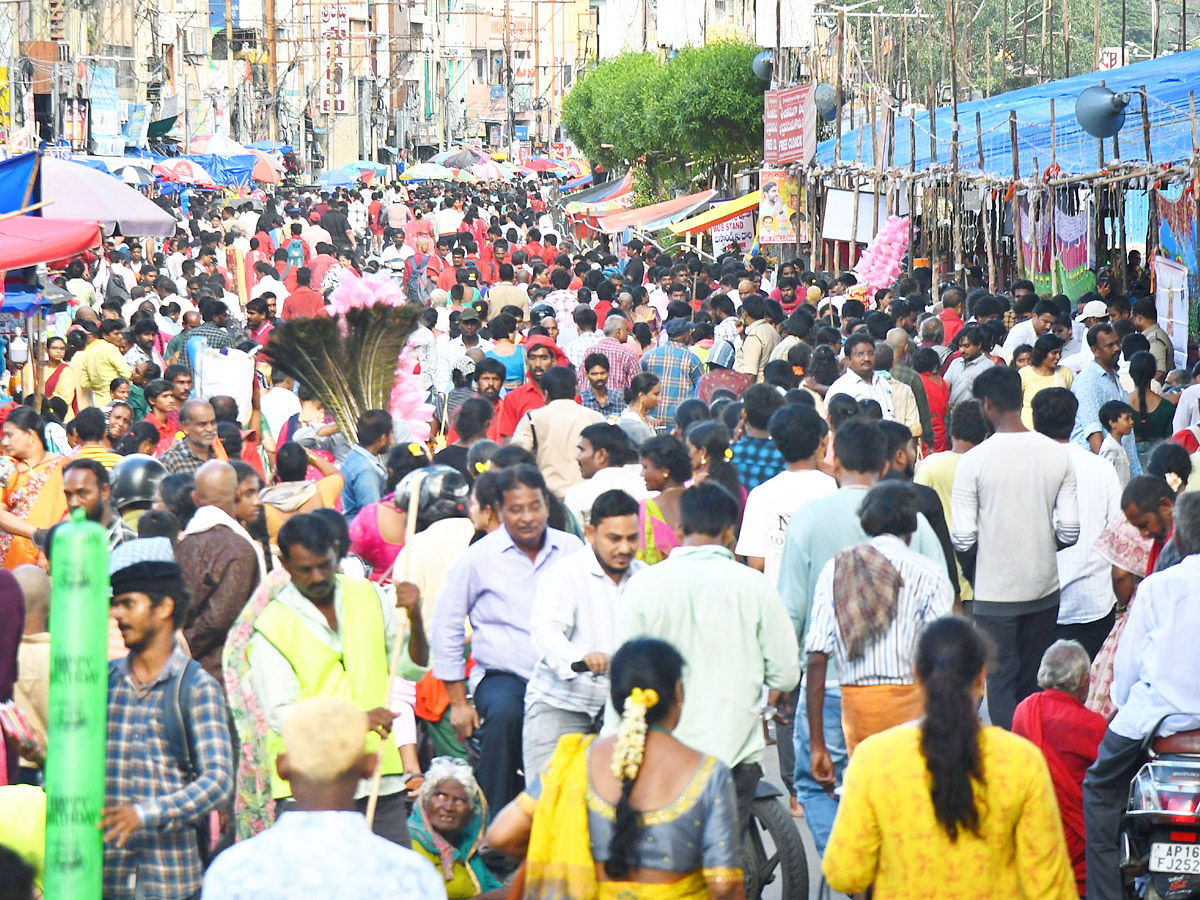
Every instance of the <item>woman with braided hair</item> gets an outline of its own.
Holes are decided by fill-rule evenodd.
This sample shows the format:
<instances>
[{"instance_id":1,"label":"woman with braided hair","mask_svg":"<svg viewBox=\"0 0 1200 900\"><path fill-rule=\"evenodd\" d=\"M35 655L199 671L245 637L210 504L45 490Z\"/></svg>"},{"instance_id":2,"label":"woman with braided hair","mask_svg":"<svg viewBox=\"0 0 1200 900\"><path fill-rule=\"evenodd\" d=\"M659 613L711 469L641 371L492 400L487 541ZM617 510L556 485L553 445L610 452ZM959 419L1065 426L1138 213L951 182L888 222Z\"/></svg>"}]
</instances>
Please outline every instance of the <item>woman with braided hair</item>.
<instances>
[{"instance_id":1,"label":"woman with braided hair","mask_svg":"<svg viewBox=\"0 0 1200 900\"><path fill-rule=\"evenodd\" d=\"M514 857L525 856L523 897L613 900L620 896L636 896L643 900L743 900L743 876L738 864L737 806L730 769L713 757L696 752L671 736L681 714L683 659L675 648L659 639L639 638L622 645L611 660L611 701L622 719L616 735L597 739L581 735L564 736L547 768L530 779L527 790L497 816L487 835L487 844Z\"/></svg>"}]
</instances>

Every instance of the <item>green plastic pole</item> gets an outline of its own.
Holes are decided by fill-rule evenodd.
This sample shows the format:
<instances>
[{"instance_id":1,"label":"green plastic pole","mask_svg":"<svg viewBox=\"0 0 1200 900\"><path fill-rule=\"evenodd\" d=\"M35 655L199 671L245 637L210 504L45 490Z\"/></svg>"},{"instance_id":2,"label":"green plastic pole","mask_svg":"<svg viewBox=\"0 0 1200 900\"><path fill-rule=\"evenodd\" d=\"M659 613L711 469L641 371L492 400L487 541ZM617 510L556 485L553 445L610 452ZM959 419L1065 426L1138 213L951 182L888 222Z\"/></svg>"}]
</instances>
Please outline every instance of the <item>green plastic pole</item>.
<instances>
[{"instance_id":1,"label":"green plastic pole","mask_svg":"<svg viewBox=\"0 0 1200 900\"><path fill-rule=\"evenodd\" d=\"M51 652L46 774L47 810L46 819L45 896L54 900L99 900L102 890L102 834L99 827L105 796L106 719L107 707L107 623L109 609L108 539L104 527L87 520L81 508L55 530L51 554L52 591L50 612Z\"/></svg>"}]
</instances>

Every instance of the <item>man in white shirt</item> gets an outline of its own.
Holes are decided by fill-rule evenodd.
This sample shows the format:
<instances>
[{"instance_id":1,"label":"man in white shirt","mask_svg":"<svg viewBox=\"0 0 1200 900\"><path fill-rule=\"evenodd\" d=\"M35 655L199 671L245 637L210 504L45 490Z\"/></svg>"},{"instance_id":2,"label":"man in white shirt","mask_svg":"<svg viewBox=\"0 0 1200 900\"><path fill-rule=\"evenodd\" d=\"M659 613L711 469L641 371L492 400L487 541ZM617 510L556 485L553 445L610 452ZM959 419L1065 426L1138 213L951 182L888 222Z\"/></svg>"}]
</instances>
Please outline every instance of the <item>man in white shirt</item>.
<instances>
[{"instance_id":1,"label":"man in white shirt","mask_svg":"<svg viewBox=\"0 0 1200 900\"><path fill-rule=\"evenodd\" d=\"M817 462L825 457L828 426L814 408L800 403L781 407L772 414L768 427L771 439L786 461L786 469L751 490L746 503L736 553L745 558L750 566L766 574L771 585L777 583L788 525L793 511L809 500L836 492L837 484L833 478L819 470Z\"/></svg>"},{"instance_id":2,"label":"man in white shirt","mask_svg":"<svg viewBox=\"0 0 1200 900\"><path fill-rule=\"evenodd\" d=\"M254 299L265 293L269 292L275 295L278 307L282 308L284 302L290 293L285 283L278 278L278 272L270 263L264 262L255 263L255 269L258 279L250 294L250 299Z\"/></svg>"},{"instance_id":3,"label":"man in white shirt","mask_svg":"<svg viewBox=\"0 0 1200 900\"><path fill-rule=\"evenodd\" d=\"M975 551L974 620L996 643L995 661L988 666L987 697L991 722L1008 729L1017 703L1038 689L1036 675L1044 652L1054 640L1060 599L1056 551L1077 543L1079 528L1074 469L1065 449L1043 435L1028 431L1021 422L1022 388L1018 371L1006 366L993 366L976 377L972 388L993 428L993 435L961 458L955 476L951 499L951 540L960 555Z\"/></svg>"},{"instance_id":4,"label":"man in white shirt","mask_svg":"<svg viewBox=\"0 0 1200 900\"><path fill-rule=\"evenodd\" d=\"M1184 389L1178 399L1172 427L1174 432L1182 431L1200 423L1200 382Z\"/></svg>"},{"instance_id":5,"label":"man in white shirt","mask_svg":"<svg viewBox=\"0 0 1200 900\"><path fill-rule=\"evenodd\" d=\"M889 380L875 371L875 346L870 334L860 332L852 335L847 339L843 349L847 362L846 372L835 380L826 394L826 402L838 394L846 394L857 400L869 399L878 402L883 412L883 419L895 420L895 405Z\"/></svg>"},{"instance_id":6,"label":"man in white shirt","mask_svg":"<svg viewBox=\"0 0 1200 900\"><path fill-rule=\"evenodd\" d=\"M276 367L272 372L272 387L260 396L260 412L268 427L273 445L277 436L290 417L301 412L301 403L295 391L295 380Z\"/></svg>"},{"instance_id":7,"label":"man in white shirt","mask_svg":"<svg viewBox=\"0 0 1200 900\"><path fill-rule=\"evenodd\" d=\"M1115 621L1116 596L1113 589L1111 564L1094 550L1094 544L1106 527L1124 516L1120 503L1121 485L1113 466L1105 459L1069 441L1078 408L1078 399L1066 388L1046 388L1034 396L1032 403L1034 429L1066 448L1075 472L1080 529L1078 542L1057 552L1060 598L1055 636L1059 639L1079 641L1092 659L1099 652Z\"/></svg>"},{"instance_id":8,"label":"man in white shirt","mask_svg":"<svg viewBox=\"0 0 1200 900\"><path fill-rule=\"evenodd\" d=\"M1033 345L1038 337L1049 332L1059 315L1059 307L1052 300L1040 300L1034 305L1032 317L1016 324L1009 332L1002 346L1010 355L1016 347L1022 344Z\"/></svg>"},{"instance_id":9,"label":"man in white shirt","mask_svg":"<svg viewBox=\"0 0 1200 900\"><path fill-rule=\"evenodd\" d=\"M396 260L403 269L403 263L410 257L415 256L415 251L405 243L404 233L402 229L397 229L392 236L392 243L383 250L381 258L386 265Z\"/></svg>"},{"instance_id":10,"label":"man in white shirt","mask_svg":"<svg viewBox=\"0 0 1200 900\"><path fill-rule=\"evenodd\" d=\"M1118 845L1119 825L1128 800L1130 782L1144 761L1143 742L1154 728L1162 736L1200 728L1200 679L1196 679L1196 635L1200 633L1200 604L1196 603L1200 574L1200 493L1181 493L1173 510L1176 542L1184 560L1141 581L1115 656L1111 697L1117 710L1099 747L1098 756L1083 781L1083 807L1086 836L1087 900L1119 900L1123 896Z\"/></svg>"},{"instance_id":11,"label":"man in white shirt","mask_svg":"<svg viewBox=\"0 0 1200 900\"><path fill-rule=\"evenodd\" d=\"M584 428L579 441L577 458L584 480L568 489L562 501L581 525L587 526L593 504L602 493L611 490L621 490L640 501L649 495L642 475L638 452L621 426L599 423Z\"/></svg>"},{"instance_id":12,"label":"man in white shirt","mask_svg":"<svg viewBox=\"0 0 1200 900\"><path fill-rule=\"evenodd\" d=\"M585 535L588 544L549 567L538 581L531 618L531 640L537 659L525 693L525 714L523 728L523 760L527 779L540 772L549 761L561 736L571 733L587 732L604 707L609 691L609 662L617 647L615 637L620 598L631 576L647 566L634 558L639 544L638 502L619 489L601 493L594 502ZM580 673L571 667L580 661L588 667Z\"/></svg>"}]
</instances>

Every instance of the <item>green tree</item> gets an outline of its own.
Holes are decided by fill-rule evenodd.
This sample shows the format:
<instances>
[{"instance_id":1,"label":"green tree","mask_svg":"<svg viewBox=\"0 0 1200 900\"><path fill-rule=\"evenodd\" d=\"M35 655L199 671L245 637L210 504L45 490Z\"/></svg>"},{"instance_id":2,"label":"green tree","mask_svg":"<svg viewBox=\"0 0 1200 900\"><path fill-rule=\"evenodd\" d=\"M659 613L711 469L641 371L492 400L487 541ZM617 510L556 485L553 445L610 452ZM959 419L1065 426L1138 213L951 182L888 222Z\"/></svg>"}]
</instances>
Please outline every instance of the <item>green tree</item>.
<instances>
[{"instance_id":1,"label":"green tree","mask_svg":"<svg viewBox=\"0 0 1200 900\"><path fill-rule=\"evenodd\" d=\"M647 199L658 199L697 180L719 177L729 166L757 160L762 152L763 83L754 77L749 64L758 49L747 43L717 42L701 48L686 48L667 60L654 53L627 53L603 62L581 75L563 103L563 123L567 132L588 158L614 171L635 164L639 170L639 195Z\"/></svg>"}]
</instances>

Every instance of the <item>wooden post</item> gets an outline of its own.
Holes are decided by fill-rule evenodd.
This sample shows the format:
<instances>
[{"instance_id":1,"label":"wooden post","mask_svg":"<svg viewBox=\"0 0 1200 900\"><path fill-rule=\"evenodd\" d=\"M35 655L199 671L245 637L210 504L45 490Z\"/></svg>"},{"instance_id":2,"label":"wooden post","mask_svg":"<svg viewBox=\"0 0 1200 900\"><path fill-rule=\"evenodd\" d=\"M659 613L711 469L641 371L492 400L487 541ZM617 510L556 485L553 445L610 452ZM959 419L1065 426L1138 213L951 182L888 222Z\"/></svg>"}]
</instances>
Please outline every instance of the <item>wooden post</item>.
<instances>
[{"instance_id":1,"label":"wooden post","mask_svg":"<svg viewBox=\"0 0 1200 900\"><path fill-rule=\"evenodd\" d=\"M1147 178L1147 196L1149 209L1148 222L1148 232L1146 246L1145 260L1149 263L1152 251L1158 242L1158 213L1155 180L1153 176ZM1151 142L1148 102L1149 98L1146 85L1140 86L1141 98L1144 150L1146 158L1147 168L1151 168L1153 164L1153 152Z\"/></svg>"},{"instance_id":2,"label":"wooden post","mask_svg":"<svg viewBox=\"0 0 1200 900\"><path fill-rule=\"evenodd\" d=\"M910 129L910 177L907 184L907 190L909 214L909 222L908 231L910 254L911 258L915 258L917 254L913 251L914 221L916 217L915 196L915 112L910 111L909 117ZM927 223L923 223L922 234L923 242L927 229Z\"/></svg>"},{"instance_id":3,"label":"wooden post","mask_svg":"<svg viewBox=\"0 0 1200 900\"><path fill-rule=\"evenodd\" d=\"M1189 91L1189 114L1192 142L1192 156L1193 182L1200 174L1197 168L1198 145L1197 140L1197 124L1194 92ZM1195 214L1200 223L1200 194L1195 198L1196 207ZM1200 242L1198 242L1196 253L1198 271L1200 271Z\"/></svg>"},{"instance_id":4,"label":"wooden post","mask_svg":"<svg viewBox=\"0 0 1200 900\"><path fill-rule=\"evenodd\" d=\"M1055 216L1057 209L1056 195L1058 190L1051 185L1050 189L1050 260L1051 290L1052 294L1058 294L1056 229ZM1056 137L1055 104L1053 96L1049 101L1050 123L1051 157L1051 171L1056 165ZM1057 173L1053 176L1057 178Z\"/></svg>"},{"instance_id":5,"label":"wooden post","mask_svg":"<svg viewBox=\"0 0 1200 900\"><path fill-rule=\"evenodd\" d=\"M950 184L952 229L952 248L953 280L957 280L958 275L963 266L962 229L962 210L959 175L959 147L960 129L957 107L957 51L958 47L957 34L956 6L954 0L948 0L948 14L950 21L950 49L952 134L951 148L952 158L952 172Z\"/></svg>"},{"instance_id":6,"label":"wooden post","mask_svg":"<svg viewBox=\"0 0 1200 900\"><path fill-rule=\"evenodd\" d=\"M985 235L985 242L988 264L988 288L990 293L995 293L996 287L996 260L991 209L991 202L993 191L990 185L985 185L980 218L983 224ZM977 146L981 176L986 176L985 162L982 144L981 125L981 113L976 111L976 130Z\"/></svg>"},{"instance_id":7,"label":"wooden post","mask_svg":"<svg viewBox=\"0 0 1200 900\"><path fill-rule=\"evenodd\" d=\"M844 101L843 89L844 85L843 76L845 52L844 40L845 34L845 12L839 10L837 42L836 101L834 162L835 168L840 161L840 141L842 133L842 108Z\"/></svg>"},{"instance_id":8,"label":"wooden post","mask_svg":"<svg viewBox=\"0 0 1200 900\"><path fill-rule=\"evenodd\" d=\"M1069 78L1071 74L1070 57L1070 28L1068 0L1063 0L1063 15L1062 36L1064 48L1064 69L1063 78Z\"/></svg>"},{"instance_id":9,"label":"wooden post","mask_svg":"<svg viewBox=\"0 0 1200 900\"><path fill-rule=\"evenodd\" d=\"M1007 60L1009 13L1009 0L1004 0L1001 41L1000 91L1002 93L1006 91L1007 79Z\"/></svg>"},{"instance_id":10,"label":"wooden post","mask_svg":"<svg viewBox=\"0 0 1200 900\"><path fill-rule=\"evenodd\" d=\"M822 242L820 238L821 229L817 227L819 223L819 200L815 188L816 180L807 177L806 200L809 210L810 271L816 271L818 266L818 252Z\"/></svg>"},{"instance_id":11,"label":"wooden post","mask_svg":"<svg viewBox=\"0 0 1200 900\"><path fill-rule=\"evenodd\" d=\"M1123 291L1128 292L1127 269L1127 246L1125 212L1124 195L1124 182L1118 181L1113 184L1113 188L1117 193L1117 203L1120 253L1119 268L1120 277ZM1120 161L1119 134L1113 136L1113 156L1116 161Z\"/></svg>"},{"instance_id":12,"label":"wooden post","mask_svg":"<svg viewBox=\"0 0 1200 900\"><path fill-rule=\"evenodd\" d=\"M1012 159L1013 185L1014 237L1016 248L1016 276L1020 279L1024 274L1023 245L1019 188L1020 173L1019 164L1019 152L1017 136L1017 122L1015 110L1010 110L1009 122Z\"/></svg>"}]
</instances>

